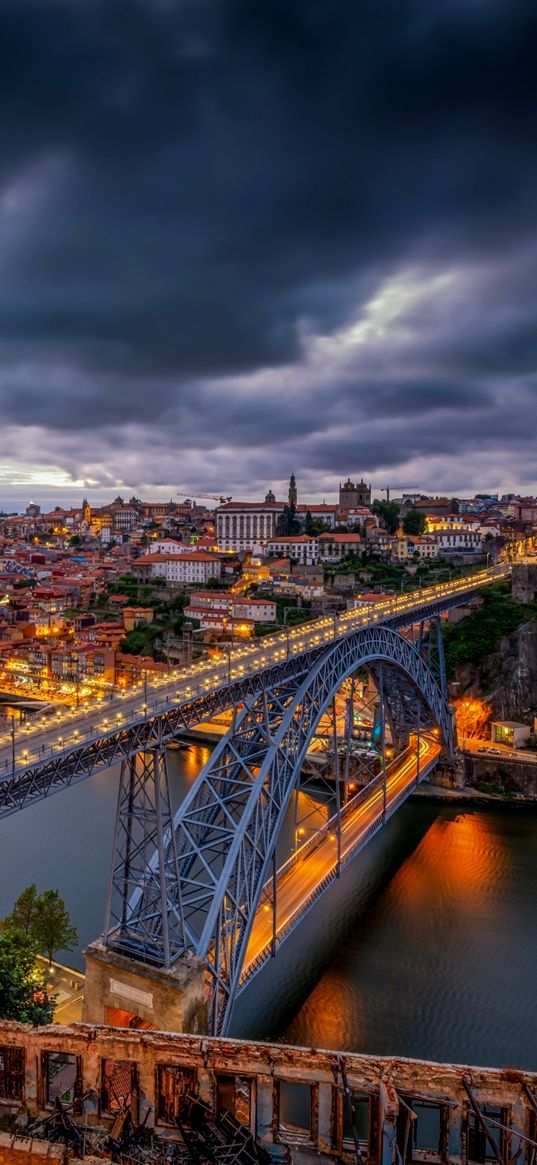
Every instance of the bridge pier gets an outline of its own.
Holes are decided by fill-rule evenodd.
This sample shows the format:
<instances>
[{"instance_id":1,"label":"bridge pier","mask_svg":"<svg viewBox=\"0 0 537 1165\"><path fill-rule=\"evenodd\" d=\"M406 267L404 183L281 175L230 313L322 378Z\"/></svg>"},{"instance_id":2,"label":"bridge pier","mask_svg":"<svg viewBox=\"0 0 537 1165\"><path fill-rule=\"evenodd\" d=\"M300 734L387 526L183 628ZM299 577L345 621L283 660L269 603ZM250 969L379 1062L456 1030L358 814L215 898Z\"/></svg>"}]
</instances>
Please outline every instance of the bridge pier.
<instances>
[{"instance_id":1,"label":"bridge pier","mask_svg":"<svg viewBox=\"0 0 537 1165\"><path fill-rule=\"evenodd\" d=\"M189 954L180 957L170 969L152 967L104 946L99 940L89 945L84 953L86 961L86 973L82 1021L90 1024L136 1028L140 1027L177 1032L206 1034L208 1030L206 965L204 960L195 955Z\"/></svg>"}]
</instances>

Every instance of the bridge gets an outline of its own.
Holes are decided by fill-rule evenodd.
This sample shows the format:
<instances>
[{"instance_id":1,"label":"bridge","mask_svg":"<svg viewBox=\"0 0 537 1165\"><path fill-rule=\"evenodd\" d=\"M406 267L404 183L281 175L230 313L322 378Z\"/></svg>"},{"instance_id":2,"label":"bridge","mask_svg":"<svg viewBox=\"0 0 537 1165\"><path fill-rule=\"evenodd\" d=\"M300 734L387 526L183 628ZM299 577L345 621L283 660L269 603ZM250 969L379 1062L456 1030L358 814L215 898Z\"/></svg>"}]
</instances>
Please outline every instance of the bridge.
<instances>
[{"instance_id":1,"label":"bridge","mask_svg":"<svg viewBox=\"0 0 537 1165\"><path fill-rule=\"evenodd\" d=\"M210 972L211 1026L216 1035L227 1032L234 1000L336 877L442 757L452 761L455 746L451 711L447 699L440 620L443 613L470 600L481 588L510 576L508 564L406 595L389 596L381 603L318 620L221 653L218 658L179 671L172 679L146 681L142 689L110 700L106 709L86 706L59 714L52 724L44 718L22 735L0 738L0 817L8 815L122 761L104 939L107 949L142 966L171 969L189 952L199 957ZM361 668L367 668L378 690L383 768L353 797L338 764L335 694ZM323 716L331 715L334 729L333 815L277 869L276 844L312 738ZM231 711L231 724L173 818L167 778L165 744L223 711ZM387 765L385 734L388 730L397 757Z\"/></svg>"}]
</instances>

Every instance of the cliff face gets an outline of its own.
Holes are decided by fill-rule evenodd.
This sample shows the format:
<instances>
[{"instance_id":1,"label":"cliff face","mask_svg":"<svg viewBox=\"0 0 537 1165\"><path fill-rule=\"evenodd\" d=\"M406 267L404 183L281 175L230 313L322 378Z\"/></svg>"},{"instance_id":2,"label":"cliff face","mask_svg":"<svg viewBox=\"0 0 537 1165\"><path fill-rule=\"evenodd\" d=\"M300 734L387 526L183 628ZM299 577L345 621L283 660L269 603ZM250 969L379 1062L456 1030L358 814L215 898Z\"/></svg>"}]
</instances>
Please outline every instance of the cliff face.
<instances>
[{"instance_id":1,"label":"cliff face","mask_svg":"<svg viewBox=\"0 0 537 1165\"><path fill-rule=\"evenodd\" d=\"M516 631L502 639L497 649L488 656L481 667L468 664L461 665L456 671L455 679L460 683L460 694L472 694L483 696L492 705L494 717L500 719L510 719L533 724L533 718L537 713L537 622L528 622L519 626Z\"/></svg>"}]
</instances>

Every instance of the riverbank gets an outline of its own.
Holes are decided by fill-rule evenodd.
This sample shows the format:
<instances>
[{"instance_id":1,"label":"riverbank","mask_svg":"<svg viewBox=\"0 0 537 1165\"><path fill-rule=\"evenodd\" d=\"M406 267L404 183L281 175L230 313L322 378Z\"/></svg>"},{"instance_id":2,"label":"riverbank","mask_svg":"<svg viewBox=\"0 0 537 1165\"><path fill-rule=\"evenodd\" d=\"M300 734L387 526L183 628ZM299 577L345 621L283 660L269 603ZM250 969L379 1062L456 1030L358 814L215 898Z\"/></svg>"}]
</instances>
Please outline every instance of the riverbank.
<instances>
[{"instance_id":1,"label":"riverbank","mask_svg":"<svg viewBox=\"0 0 537 1165\"><path fill-rule=\"evenodd\" d=\"M473 787L463 788L447 788L424 782L410 795L409 801L418 800L439 803L460 804L466 806L476 805L489 807L495 805L518 809L528 806L537 807L537 798L519 793L510 794L502 792L486 792Z\"/></svg>"}]
</instances>

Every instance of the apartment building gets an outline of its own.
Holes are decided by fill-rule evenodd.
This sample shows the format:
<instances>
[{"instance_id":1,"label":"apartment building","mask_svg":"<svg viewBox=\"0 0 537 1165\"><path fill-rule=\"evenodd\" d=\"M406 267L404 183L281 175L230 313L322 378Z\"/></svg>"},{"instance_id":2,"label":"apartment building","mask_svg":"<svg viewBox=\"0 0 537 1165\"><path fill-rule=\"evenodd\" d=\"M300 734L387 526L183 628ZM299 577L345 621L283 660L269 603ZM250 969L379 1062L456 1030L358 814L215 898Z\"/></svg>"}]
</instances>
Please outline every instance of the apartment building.
<instances>
[{"instance_id":1,"label":"apartment building","mask_svg":"<svg viewBox=\"0 0 537 1165\"><path fill-rule=\"evenodd\" d=\"M277 612L276 603L262 598L252 598L234 595L228 592L206 592L201 591L192 593L189 605L184 614L200 621L201 626L224 630L234 624L275 622Z\"/></svg>"},{"instance_id":2,"label":"apartment building","mask_svg":"<svg viewBox=\"0 0 537 1165\"><path fill-rule=\"evenodd\" d=\"M291 558L303 565L311 565L317 563L319 552L319 538L303 534L297 535L279 536L269 539L266 547L267 553Z\"/></svg>"},{"instance_id":3,"label":"apartment building","mask_svg":"<svg viewBox=\"0 0 537 1165\"><path fill-rule=\"evenodd\" d=\"M133 572L143 580L163 578L169 586L188 584L206 584L210 578L219 578L221 574L221 562L217 557L204 551L154 555L150 554L138 558L133 564Z\"/></svg>"}]
</instances>

